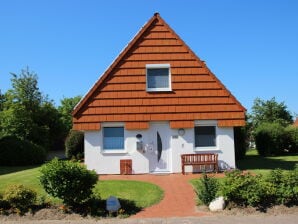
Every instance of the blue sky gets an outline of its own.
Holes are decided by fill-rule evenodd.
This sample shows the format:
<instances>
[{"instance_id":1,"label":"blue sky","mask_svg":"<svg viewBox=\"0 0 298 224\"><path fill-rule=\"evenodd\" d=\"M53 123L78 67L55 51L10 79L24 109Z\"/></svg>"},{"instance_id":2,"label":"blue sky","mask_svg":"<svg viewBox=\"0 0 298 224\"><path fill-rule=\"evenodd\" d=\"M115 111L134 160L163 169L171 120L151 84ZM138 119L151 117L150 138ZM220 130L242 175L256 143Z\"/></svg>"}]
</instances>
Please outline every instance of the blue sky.
<instances>
[{"instance_id":1,"label":"blue sky","mask_svg":"<svg viewBox=\"0 0 298 224\"><path fill-rule=\"evenodd\" d=\"M87 0L0 0L0 88L3 94L10 86L10 72L19 73L21 69L27 66L38 74L40 89L58 104L63 97L71 97L85 94L142 26L153 16L154 12L159 12L163 18L202 60L206 61L207 65L240 102L250 111L253 101L257 97L266 100L275 97L279 102L284 101L292 113L298 114L298 0L198 0L118 0L95 1Z\"/></svg>"}]
</instances>

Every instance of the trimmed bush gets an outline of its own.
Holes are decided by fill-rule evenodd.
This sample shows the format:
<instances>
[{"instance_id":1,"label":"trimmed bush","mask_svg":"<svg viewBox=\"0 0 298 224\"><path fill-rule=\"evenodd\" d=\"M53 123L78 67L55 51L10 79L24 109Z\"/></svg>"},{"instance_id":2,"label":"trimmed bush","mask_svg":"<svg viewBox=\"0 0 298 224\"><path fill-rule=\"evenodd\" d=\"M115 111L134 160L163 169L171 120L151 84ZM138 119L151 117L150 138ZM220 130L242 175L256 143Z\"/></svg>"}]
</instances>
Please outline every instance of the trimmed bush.
<instances>
[{"instance_id":1,"label":"trimmed bush","mask_svg":"<svg viewBox=\"0 0 298 224\"><path fill-rule=\"evenodd\" d=\"M43 187L47 193L54 197L57 197L63 200L63 202L67 205L73 206L81 204L87 201L91 197L93 186L97 183L98 177L95 171L90 171L84 166L76 162L68 161L60 161L56 158L41 167L41 172L40 181Z\"/></svg>"},{"instance_id":2,"label":"trimmed bush","mask_svg":"<svg viewBox=\"0 0 298 224\"><path fill-rule=\"evenodd\" d=\"M0 139L0 165L13 166L29 165L40 164L44 162L46 158L46 152L44 148L35 144L25 140L21 140L16 137L12 136L6 136Z\"/></svg>"},{"instance_id":3,"label":"trimmed bush","mask_svg":"<svg viewBox=\"0 0 298 224\"><path fill-rule=\"evenodd\" d=\"M287 148L286 138L286 134L285 129L281 124L277 123L262 123L256 128L255 135L256 147L258 151L259 155L264 156L277 155L283 153L285 148Z\"/></svg>"},{"instance_id":4,"label":"trimmed bush","mask_svg":"<svg viewBox=\"0 0 298 224\"><path fill-rule=\"evenodd\" d=\"M269 176L267 177L266 181L272 183L275 189L275 194L274 196L277 204L292 204L297 205L298 201L298 167L296 167L296 169L292 171L283 171L279 169L274 170L270 172Z\"/></svg>"},{"instance_id":5,"label":"trimmed bush","mask_svg":"<svg viewBox=\"0 0 298 224\"><path fill-rule=\"evenodd\" d=\"M20 184L15 184L17 185L11 185L7 187L4 193L3 198L3 199L9 203L9 205L13 207L14 208L18 209L22 212L24 212L28 210L31 206L33 206L36 201L37 194L35 191Z\"/></svg>"},{"instance_id":6,"label":"trimmed bush","mask_svg":"<svg viewBox=\"0 0 298 224\"><path fill-rule=\"evenodd\" d=\"M275 189L273 184L265 181L262 175L253 176L249 173L243 173L238 170L233 170L235 171L226 172L226 176L223 181L220 187L220 194L224 196L227 201L232 202L237 205L244 206L248 205L257 207L272 203L272 197L275 193Z\"/></svg>"},{"instance_id":7,"label":"trimmed bush","mask_svg":"<svg viewBox=\"0 0 298 224\"><path fill-rule=\"evenodd\" d=\"M288 147L286 148L290 151L288 152L297 153L298 151L298 127L296 127L291 125L287 127L286 127L285 131L287 136L287 143Z\"/></svg>"},{"instance_id":8,"label":"trimmed bush","mask_svg":"<svg viewBox=\"0 0 298 224\"><path fill-rule=\"evenodd\" d=\"M6 210L10 208L10 207L9 203L5 200L4 201L3 196L0 192L0 215L1 215L3 210Z\"/></svg>"},{"instance_id":9,"label":"trimmed bush","mask_svg":"<svg viewBox=\"0 0 298 224\"><path fill-rule=\"evenodd\" d=\"M218 184L217 179L216 179L212 177L207 177L209 176L205 173L203 173L202 178L200 178L198 182L195 182L195 190L198 197L200 201L201 202L206 205L209 205L210 202L215 199L218 188Z\"/></svg>"},{"instance_id":10,"label":"trimmed bush","mask_svg":"<svg viewBox=\"0 0 298 224\"><path fill-rule=\"evenodd\" d=\"M66 157L70 159L74 157L74 158L79 159L84 158L84 133L80 131L71 130L69 133L68 137L66 138L65 145L65 149L66 149L65 153Z\"/></svg>"}]
</instances>

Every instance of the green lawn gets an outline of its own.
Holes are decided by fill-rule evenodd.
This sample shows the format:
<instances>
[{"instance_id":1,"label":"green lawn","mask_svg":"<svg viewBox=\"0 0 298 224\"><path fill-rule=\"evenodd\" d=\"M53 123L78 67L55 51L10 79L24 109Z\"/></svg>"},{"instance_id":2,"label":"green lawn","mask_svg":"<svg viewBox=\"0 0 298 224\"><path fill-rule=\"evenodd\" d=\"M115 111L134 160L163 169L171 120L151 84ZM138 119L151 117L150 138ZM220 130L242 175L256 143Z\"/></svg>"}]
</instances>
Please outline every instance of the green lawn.
<instances>
[{"instance_id":1,"label":"green lawn","mask_svg":"<svg viewBox=\"0 0 298 224\"><path fill-rule=\"evenodd\" d=\"M105 199L112 195L122 199L133 201L135 205L142 208L150 206L160 201L163 197L163 190L159 187L153 184L144 182L136 181L130 181L110 180L108 181L99 181L95 187L95 192L99 192L102 199ZM43 195L48 197L46 193L43 189L39 182L38 176L40 176L39 169L41 167L0 167L0 193L3 193L5 187L11 184L17 184L15 183L23 184L36 190L39 195ZM51 199L55 203L60 203L61 201L57 199Z\"/></svg>"},{"instance_id":2,"label":"green lawn","mask_svg":"<svg viewBox=\"0 0 298 224\"><path fill-rule=\"evenodd\" d=\"M253 149L251 149L246 153L246 157L244 159L237 161L237 167L242 170L245 170L250 171L257 174L268 174L271 170L279 168L283 170L292 170L294 169L296 164L298 164L298 154L289 155L281 156L263 157L259 156L257 150Z\"/></svg>"},{"instance_id":3,"label":"green lawn","mask_svg":"<svg viewBox=\"0 0 298 224\"><path fill-rule=\"evenodd\" d=\"M150 183L137 181L112 180L106 181L99 181L95 188L95 192L99 192L102 199L106 199L110 196L116 196L116 197L132 201L134 201L136 206L139 207L145 208L157 203L163 198L163 190L156 185Z\"/></svg>"},{"instance_id":4,"label":"green lawn","mask_svg":"<svg viewBox=\"0 0 298 224\"><path fill-rule=\"evenodd\" d=\"M13 184L21 184L25 185L34 189L40 194L46 194L39 182L38 178L40 174L39 171L39 167L35 167L29 166L31 167L0 167L0 174L1 172L0 179L0 192L3 192L6 187L7 186Z\"/></svg>"}]
</instances>

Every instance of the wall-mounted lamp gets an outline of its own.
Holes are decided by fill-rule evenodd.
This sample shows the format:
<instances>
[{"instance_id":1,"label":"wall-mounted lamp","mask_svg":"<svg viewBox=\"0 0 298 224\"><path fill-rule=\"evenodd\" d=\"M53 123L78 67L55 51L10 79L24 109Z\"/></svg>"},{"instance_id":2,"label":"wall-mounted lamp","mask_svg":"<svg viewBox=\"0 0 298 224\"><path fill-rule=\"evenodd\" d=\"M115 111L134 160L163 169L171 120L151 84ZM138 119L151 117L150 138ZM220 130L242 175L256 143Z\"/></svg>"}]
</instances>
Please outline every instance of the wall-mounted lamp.
<instances>
[{"instance_id":1,"label":"wall-mounted lamp","mask_svg":"<svg viewBox=\"0 0 298 224\"><path fill-rule=\"evenodd\" d=\"M179 136L183 136L185 133L185 129L181 128L179 129L178 130L178 134Z\"/></svg>"}]
</instances>

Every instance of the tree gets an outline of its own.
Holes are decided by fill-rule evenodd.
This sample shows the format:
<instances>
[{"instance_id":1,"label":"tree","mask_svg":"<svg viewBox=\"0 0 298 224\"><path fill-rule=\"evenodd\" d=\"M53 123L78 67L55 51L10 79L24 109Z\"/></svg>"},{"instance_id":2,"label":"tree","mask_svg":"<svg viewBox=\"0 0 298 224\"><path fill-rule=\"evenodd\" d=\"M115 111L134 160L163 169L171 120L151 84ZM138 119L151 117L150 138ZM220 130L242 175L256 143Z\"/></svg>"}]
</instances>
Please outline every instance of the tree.
<instances>
[{"instance_id":1,"label":"tree","mask_svg":"<svg viewBox=\"0 0 298 224\"><path fill-rule=\"evenodd\" d=\"M12 88L7 91L4 96L5 99L2 105L3 110L0 113L0 136L11 135L9 136L14 136L22 140L27 140L42 146L48 150L53 148L60 139L64 139L67 133L65 133L60 120L60 114L53 104L47 97L43 95L38 86L38 79L37 74L31 71L27 68L23 69L19 75L12 73L11 76ZM60 146L63 147L64 142L60 142Z\"/></svg>"},{"instance_id":2,"label":"tree","mask_svg":"<svg viewBox=\"0 0 298 224\"><path fill-rule=\"evenodd\" d=\"M0 113L3 109L5 98L5 96L1 93L1 89L0 92Z\"/></svg>"},{"instance_id":3,"label":"tree","mask_svg":"<svg viewBox=\"0 0 298 224\"><path fill-rule=\"evenodd\" d=\"M61 115L52 102L44 102L44 103L40 105L39 112L39 116L38 116L36 121L40 127L44 127L48 130L48 134L47 135L48 139L49 149L56 150L63 150L64 148L64 140L67 134L67 132L65 132L65 128L63 123L61 121Z\"/></svg>"},{"instance_id":4,"label":"tree","mask_svg":"<svg viewBox=\"0 0 298 224\"><path fill-rule=\"evenodd\" d=\"M65 141L65 153L66 157L70 159L73 158L80 159L84 157L84 133L80 131L72 130L71 129Z\"/></svg>"},{"instance_id":5,"label":"tree","mask_svg":"<svg viewBox=\"0 0 298 224\"><path fill-rule=\"evenodd\" d=\"M16 73L11 73L12 77L11 81L12 83L12 87L13 87L9 92L14 102L23 105L27 111L34 113L38 107L42 102L46 100L46 97L43 97L42 93L39 91L38 84L38 78L36 73L32 71L30 71L28 67L26 69L22 69L20 75L14 74Z\"/></svg>"},{"instance_id":6,"label":"tree","mask_svg":"<svg viewBox=\"0 0 298 224\"><path fill-rule=\"evenodd\" d=\"M83 97L79 96L74 96L76 97L68 98L64 98L61 100L61 104L58 108L58 110L61 115L61 120L65 127L68 133L69 131L72 127L72 116L71 114L74 108L81 99Z\"/></svg>"},{"instance_id":7,"label":"tree","mask_svg":"<svg viewBox=\"0 0 298 224\"><path fill-rule=\"evenodd\" d=\"M0 118L1 131L1 135L10 135L15 136L23 140L26 139L30 139L29 135L36 128L33 117L37 114L38 106L42 100L42 95L37 86L37 76L34 72L30 72L28 67L25 69L21 70L21 74L19 76L11 72L12 77L11 80L12 85L12 89L10 89L4 94L2 104L2 110Z\"/></svg>"},{"instance_id":8,"label":"tree","mask_svg":"<svg viewBox=\"0 0 298 224\"><path fill-rule=\"evenodd\" d=\"M285 127L293 122L293 118L287 107L284 102L279 103L275 100L274 96L272 99L266 101L259 98L255 98L254 104L252 108L252 112L250 117L252 124L254 128L258 127L261 123L267 122L269 123L276 122L280 124Z\"/></svg>"},{"instance_id":9,"label":"tree","mask_svg":"<svg viewBox=\"0 0 298 224\"><path fill-rule=\"evenodd\" d=\"M285 129L280 123L274 122L263 122L255 129L255 133L254 133L256 145L259 155L264 156L278 155L283 153L285 151L284 149L288 148L287 142L287 138L286 134Z\"/></svg>"}]
</instances>

